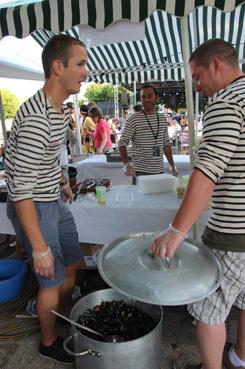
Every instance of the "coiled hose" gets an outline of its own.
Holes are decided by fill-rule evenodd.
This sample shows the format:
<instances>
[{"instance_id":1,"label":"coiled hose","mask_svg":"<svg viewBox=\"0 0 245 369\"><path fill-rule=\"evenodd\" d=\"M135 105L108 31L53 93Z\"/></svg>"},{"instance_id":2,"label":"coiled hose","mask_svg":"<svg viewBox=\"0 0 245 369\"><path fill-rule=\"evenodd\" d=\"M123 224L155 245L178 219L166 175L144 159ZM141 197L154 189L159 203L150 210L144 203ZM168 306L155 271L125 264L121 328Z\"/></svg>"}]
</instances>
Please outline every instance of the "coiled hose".
<instances>
[{"instance_id":1,"label":"coiled hose","mask_svg":"<svg viewBox=\"0 0 245 369\"><path fill-rule=\"evenodd\" d=\"M12 340L16 340L21 338L26 337L38 332L40 328L39 327L39 323L34 314L30 315L20 315L19 318L28 318L28 322L20 323L10 327L0 328L0 341ZM0 308L0 322L11 321L15 318L16 319L18 315L22 310L28 303L31 297L35 295L35 291L31 290L28 290L24 292L16 298L7 303ZM6 315L5 310L9 307L20 304L17 308L13 313Z\"/></svg>"}]
</instances>

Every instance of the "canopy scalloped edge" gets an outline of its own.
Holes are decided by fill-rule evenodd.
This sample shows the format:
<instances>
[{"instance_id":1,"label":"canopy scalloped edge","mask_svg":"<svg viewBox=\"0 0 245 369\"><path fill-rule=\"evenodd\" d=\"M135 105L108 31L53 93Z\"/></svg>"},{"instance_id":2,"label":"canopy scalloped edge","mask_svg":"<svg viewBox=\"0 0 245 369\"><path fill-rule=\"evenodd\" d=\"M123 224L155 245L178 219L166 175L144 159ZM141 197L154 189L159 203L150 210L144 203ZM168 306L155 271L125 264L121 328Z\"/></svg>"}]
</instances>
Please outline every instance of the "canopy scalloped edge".
<instances>
[{"instance_id":1,"label":"canopy scalloped edge","mask_svg":"<svg viewBox=\"0 0 245 369\"><path fill-rule=\"evenodd\" d=\"M152 14L156 10L163 10L172 15L179 17L185 16L198 7L203 5L214 6L223 11L229 12L235 9L239 5L245 2L245 0L222 0L218 1L212 0L164 0L137 0L115 0L111 1L105 0L68 0L62 1L58 0L28 1L22 1L14 2L20 5L12 6L11 2L3 4L0 8L0 38L10 35L20 38L24 38L35 30L44 29L54 32L63 32L77 25L89 25L97 29L103 29L120 20L127 20L131 22L138 22L142 21Z\"/></svg>"}]
</instances>

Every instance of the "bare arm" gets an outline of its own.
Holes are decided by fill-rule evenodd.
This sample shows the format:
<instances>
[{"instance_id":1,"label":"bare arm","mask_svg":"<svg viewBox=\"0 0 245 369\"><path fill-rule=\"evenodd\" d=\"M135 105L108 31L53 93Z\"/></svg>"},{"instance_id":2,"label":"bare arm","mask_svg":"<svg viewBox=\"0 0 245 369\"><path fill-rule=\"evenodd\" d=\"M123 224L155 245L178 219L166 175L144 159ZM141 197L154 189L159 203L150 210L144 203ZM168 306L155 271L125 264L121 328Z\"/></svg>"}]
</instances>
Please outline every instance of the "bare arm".
<instances>
[{"instance_id":1,"label":"bare arm","mask_svg":"<svg viewBox=\"0 0 245 369\"><path fill-rule=\"evenodd\" d=\"M97 152L99 154L103 154L103 150L106 145L107 139L108 139L107 134L105 131L103 134L102 132L102 141L100 146L98 147Z\"/></svg>"},{"instance_id":2,"label":"bare arm","mask_svg":"<svg viewBox=\"0 0 245 369\"><path fill-rule=\"evenodd\" d=\"M61 193L61 197L64 202L68 202L69 200L70 204L73 200L73 194L70 186L69 179L69 175L68 173L68 178L66 178L62 170L61 173L61 179L60 183L61 187L60 186Z\"/></svg>"},{"instance_id":3,"label":"bare arm","mask_svg":"<svg viewBox=\"0 0 245 369\"><path fill-rule=\"evenodd\" d=\"M194 170L190 178L187 190L183 200L178 210L172 223L172 227L156 236L152 245L152 249L153 253L161 257L173 257L177 248L180 246L185 236L206 207L215 185L208 177L198 170Z\"/></svg>"},{"instance_id":4,"label":"bare arm","mask_svg":"<svg viewBox=\"0 0 245 369\"><path fill-rule=\"evenodd\" d=\"M124 164L127 164L129 161L128 157L127 150L126 146L119 146L119 150L121 158Z\"/></svg>"},{"instance_id":5,"label":"bare arm","mask_svg":"<svg viewBox=\"0 0 245 369\"><path fill-rule=\"evenodd\" d=\"M126 176L135 176L135 171L133 165L129 161L127 153L127 149L126 146L122 146L124 145L120 146L119 145L119 150L122 160L124 164L123 170Z\"/></svg>"},{"instance_id":6,"label":"bare arm","mask_svg":"<svg viewBox=\"0 0 245 369\"><path fill-rule=\"evenodd\" d=\"M104 148L108 139L107 134L105 131L102 135L102 139L101 146L102 150Z\"/></svg>"},{"instance_id":7,"label":"bare arm","mask_svg":"<svg viewBox=\"0 0 245 369\"><path fill-rule=\"evenodd\" d=\"M170 145L169 146L165 146L163 149L164 153L166 157L170 167L173 175L176 176L178 175L177 168L175 166L172 153L172 149Z\"/></svg>"},{"instance_id":8,"label":"bare arm","mask_svg":"<svg viewBox=\"0 0 245 369\"><path fill-rule=\"evenodd\" d=\"M190 178L188 186L183 200L178 210L172 223L174 227L175 227L184 233L187 233L206 207L211 196L215 185L213 181L212 181L200 171L195 168Z\"/></svg>"}]
</instances>

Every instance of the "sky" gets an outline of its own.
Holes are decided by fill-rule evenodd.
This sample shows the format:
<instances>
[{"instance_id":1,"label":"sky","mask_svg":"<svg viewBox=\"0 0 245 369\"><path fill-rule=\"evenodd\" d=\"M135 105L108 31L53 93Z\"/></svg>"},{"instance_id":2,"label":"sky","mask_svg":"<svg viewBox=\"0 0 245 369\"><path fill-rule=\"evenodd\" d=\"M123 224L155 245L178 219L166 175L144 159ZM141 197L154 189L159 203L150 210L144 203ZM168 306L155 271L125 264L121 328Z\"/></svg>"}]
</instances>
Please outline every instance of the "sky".
<instances>
[{"instance_id":1,"label":"sky","mask_svg":"<svg viewBox=\"0 0 245 369\"><path fill-rule=\"evenodd\" d=\"M24 39L18 39L14 37L8 36L3 38L0 42L0 69L1 67L1 61L8 64L10 63L14 63L24 67L35 71L42 72L41 57L41 53L42 49L33 38L29 36ZM31 96L39 89L43 86L43 81L28 80L22 79L8 78L4 78L0 72L0 88L8 89L16 95L21 100L29 98ZM82 98L86 89L86 84L82 84L81 91L79 95L79 99ZM5 77L7 73L9 77L13 77L13 72L5 71L5 69L3 73ZM8 2L6 0L0 0L0 4Z\"/></svg>"},{"instance_id":2,"label":"sky","mask_svg":"<svg viewBox=\"0 0 245 369\"><path fill-rule=\"evenodd\" d=\"M40 73L42 73L41 55L42 49L34 39L30 35L24 39L18 39L12 36L8 36L3 38L0 42L0 88L4 88L9 90L15 94L20 100L26 99L33 95L36 91L42 87L44 82ZM7 78L3 78L2 75L12 77L14 72L15 71L5 71L1 74L1 61L10 65L14 63L22 67L28 68L32 71L39 73L38 78L42 80L31 80ZM83 84L79 95L79 99L83 97L87 86L86 84Z\"/></svg>"},{"instance_id":3,"label":"sky","mask_svg":"<svg viewBox=\"0 0 245 369\"><path fill-rule=\"evenodd\" d=\"M34 81L18 79L8 78L0 78L0 88L5 88L9 90L15 94L18 97L22 99L30 96L34 94L36 90L40 88L44 84L40 81ZM30 49L28 46L28 42L26 46L22 43L20 46L24 55L29 55L30 53ZM9 48L10 47L6 46L6 41L1 39L0 43L0 47L3 41L4 41L4 48L6 53L8 53L9 52ZM0 4L5 3L8 1L6 0L0 0ZM10 42L12 43L10 44L14 46L14 42ZM17 41L17 46L19 40L15 40ZM4 55L5 53L1 53L1 55Z\"/></svg>"}]
</instances>

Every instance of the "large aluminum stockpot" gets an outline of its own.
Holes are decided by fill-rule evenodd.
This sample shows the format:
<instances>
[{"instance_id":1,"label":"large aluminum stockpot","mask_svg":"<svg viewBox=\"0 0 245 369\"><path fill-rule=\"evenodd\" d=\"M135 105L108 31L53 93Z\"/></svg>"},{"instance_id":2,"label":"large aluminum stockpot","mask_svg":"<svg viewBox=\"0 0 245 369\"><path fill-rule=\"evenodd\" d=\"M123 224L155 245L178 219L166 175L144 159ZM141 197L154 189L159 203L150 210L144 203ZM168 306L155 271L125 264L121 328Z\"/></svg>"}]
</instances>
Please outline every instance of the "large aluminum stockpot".
<instances>
[{"instance_id":1,"label":"large aluminum stockpot","mask_svg":"<svg viewBox=\"0 0 245 369\"><path fill-rule=\"evenodd\" d=\"M151 316L156 323L155 328L149 333L139 338L130 341L113 343L109 342L103 342L90 338L73 326L73 334L65 340L64 345L66 351L75 357L76 368L79 369L141 369L145 368L160 369L161 363L162 324L162 310L160 306L142 303L123 295L112 289L106 289L91 293L78 301L74 306L69 317L74 321L78 321L79 316L88 309L92 309L95 306L101 304L102 301L125 300L128 304L132 304ZM67 347L72 338L74 343L74 352Z\"/></svg>"}]
</instances>

